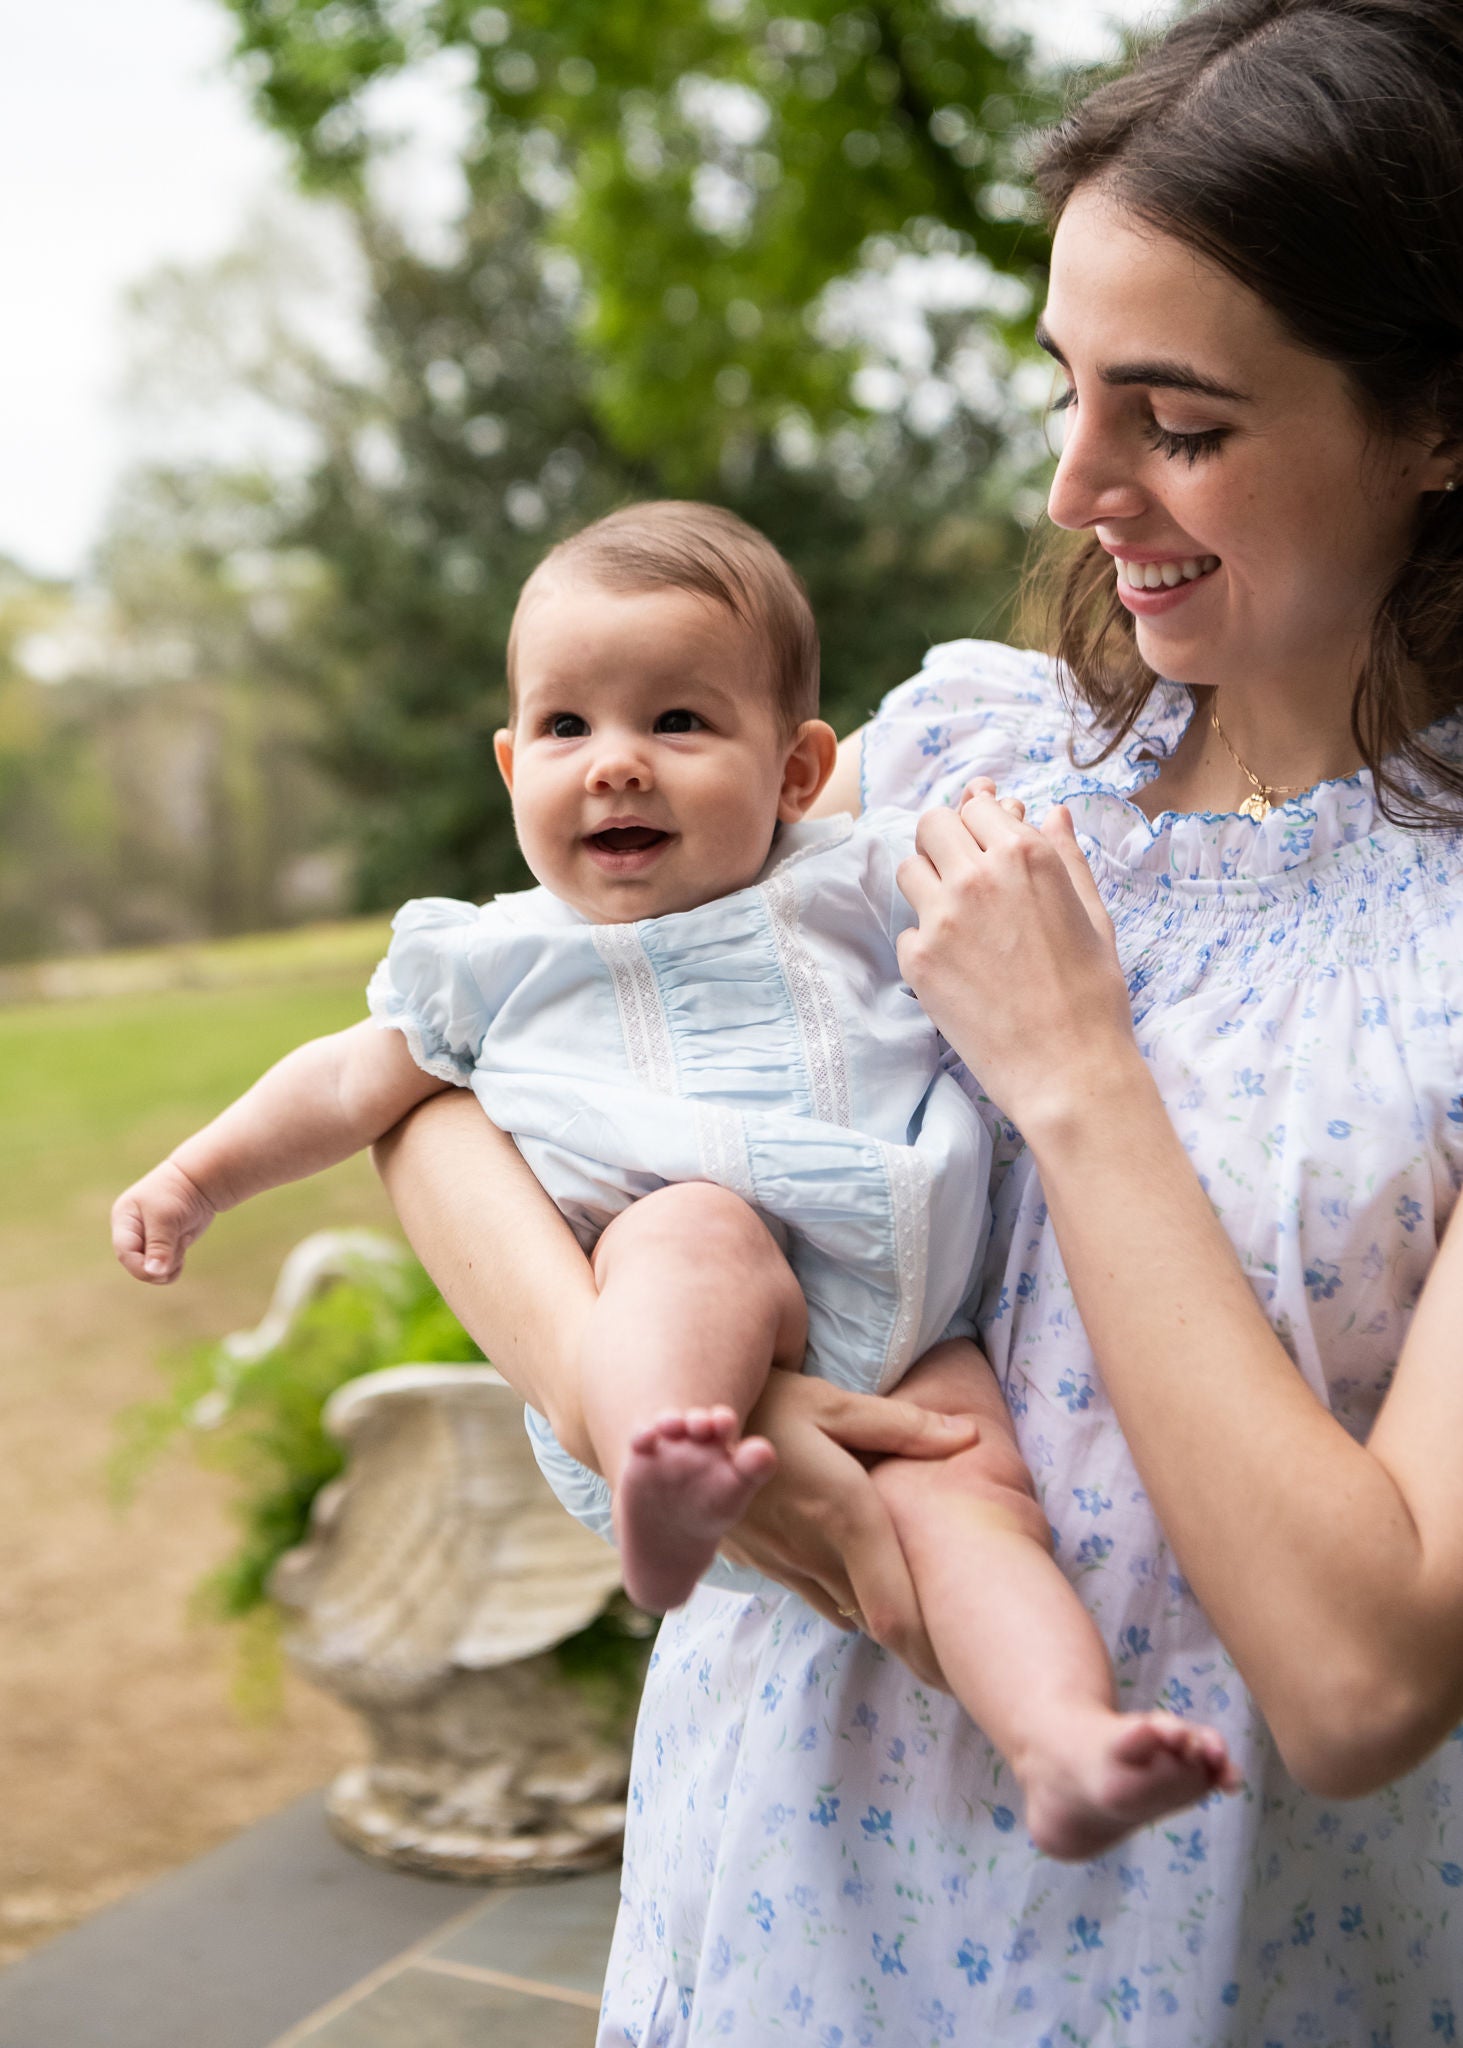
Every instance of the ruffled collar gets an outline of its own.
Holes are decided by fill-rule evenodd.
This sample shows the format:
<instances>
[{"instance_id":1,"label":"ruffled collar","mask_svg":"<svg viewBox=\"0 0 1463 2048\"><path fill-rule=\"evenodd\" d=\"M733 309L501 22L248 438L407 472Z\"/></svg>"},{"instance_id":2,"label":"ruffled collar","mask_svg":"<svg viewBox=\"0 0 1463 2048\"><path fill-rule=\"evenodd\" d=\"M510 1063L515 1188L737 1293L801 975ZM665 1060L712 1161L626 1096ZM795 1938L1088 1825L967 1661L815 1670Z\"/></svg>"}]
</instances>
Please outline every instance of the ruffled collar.
<instances>
[{"instance_id":1,"label":"ruffled collar","mask_svg":"<svg viewBox=\"0 0 1463 2048\"><path fill-rule=\"evenodd\" d=\"M1105 760L1071 768L1052 788L1052 801L1069 805L1079 834L1097 844L1115 866L1167 879L1214 883L1300 879L1302 872L1334 858L1344 849L1395 834L1408 841L1414 836L1389 823L1380 812L1370 770L1325 781L1277 806L1262 820L1237 813L1164 811L1150 820L1130 799L1152 781L1186 732L1195 706L1187 687L1159 680L1127 740ZM1450 713L1426 730L1429 744L1450 758L1463 757L1463 717ZM1078 726L1073 750L1079 764L1101 749L1101 736Z\"/></svg>"}]
</instances>

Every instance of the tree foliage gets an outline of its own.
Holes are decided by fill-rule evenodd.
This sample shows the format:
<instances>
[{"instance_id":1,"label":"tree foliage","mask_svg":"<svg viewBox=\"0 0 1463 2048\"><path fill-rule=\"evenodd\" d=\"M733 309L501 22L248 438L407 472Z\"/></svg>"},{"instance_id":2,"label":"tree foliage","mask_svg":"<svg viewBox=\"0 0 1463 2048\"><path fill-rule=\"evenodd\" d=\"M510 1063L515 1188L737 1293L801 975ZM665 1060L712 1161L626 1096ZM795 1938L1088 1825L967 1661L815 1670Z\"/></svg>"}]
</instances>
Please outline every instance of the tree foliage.
<instances>
[{"instance_id":1,"label":"tree foliage","mask_svg":"<svg viewBox=\"0 0 1463 2048\"><path fill-rule=\"evenodd\" d=\"M952 246L1024 288L1014 302L1028 311L1047 251L1020 180L1016 149L1023 129L1052 109L1050 82L1038 79L1023 39L996 36L970 7L939 0L799 0L776 10L757 0L662 0L653 10L611 6L600 0L513 0L506 8L460 0L224 0L238 20L237 45L264 115L291 140L312 182L358 190L375 148L372 101L383 81L453 57L478 113L467 172L497 182L507 170L549 207L554 242L576 260L585 286L582 337L592 362L594 402L616 444L631 457L654 459L678 490L703 491L724 457L765 438L791 409L821 425L850 407L858 351L830 345L818 319L826 288L858 270L871 242L941 229Z\"/></svg>"},{"instance_id":2,"label":"tree foliage","mask_svg":"<svg viewBox=\"0 0 1463 2048\"><path fill-rule=\"evenodd\" d=\"M351 254L361 347L349 362L321 345L299 305L328 292L306 249L256 232L219 262L161 274L138 296L131 398L173 418L183 455L156 459L120 495L98 565L110 621L106 645L59 687L36 685L9 657L24 607L0 620L0 954L243 929L305 914L297 876L350 870L347 901L371 910L423 892L479 897L525 881L490 743L504 714L503 655L516 591L546 546L618 502L663 494L715 498L766 530L808 581L824 644L824 711L845 730L936 641L1005 627L1041 452L1018 383L1046 245L1019 186L1019 136L1053 99L1020 40L994 36L967 0L663 0L653 11L584 0L219 0L235 16L239 62L263 115L293 143L304 182L332 193ZM382 198L394 90L431 78L467 96L459 216L431 247L412 237ZM255 407L272 425L264 455L209 454L189 433Z\"/></svg>"},{"instance_id":3,"label":"tree foliage","mask_svg":"<svg viewBox=\"0 0 1463 2048\"><path fill-rule=\"evenodd\" d=\"M475 896L521 877L489 744L502 710L502 653L515 592L544 544L635 495L704 495L728 504L768 532L807 578L824 639L825 709L841 727L861 719L934 639L1001 627L1023 538L1012 508L1032 456L1006 385L1046 256L1015 165L1021 129L1050 111L1052 96L1020 38L997 36L957 0L797 0L781 12L754 0L669 0L643 11L591 0L226 0L259 110L293 144L305 181L345 196L361 224L372 271L372 335L382 367L370 430L332 438L291 538L329 563L340 603L323 626L335 657L314 670L328 694L325 754L354 799L362 905L432 888ZM371 175L392 147L382 89L425 75L452 79L471 105L462 170L468 197L452 257L426 256L385 229ZM882 332L895 302L913 339ZM909 280L936 288L912 309Z\"/></svg>"},{"instance_id":4,"label":"tree foliage","mask_svg":"<svg viewBox=\"0 0 1463 2048\"><path fill-rule=\"evenodd\" d=\"M481 193L464 223L459 256L450 264L429 262L368 221L372 336L380 373L331 413L337 422L278 541L318 559L331 579L332 602L318 609L298 659L300 685L320 701L320 758L351 796L362 908L432 891L475 897L525 881L490 743L506 713L503 656L516 593L548 543L623 500L673 490L668 463L627 458L604 431L573 325L574 301L543 272L538 208L521 192ZM769 533L806 577L823 631L826 712L844 728L865 716L892 681L915 667L930 641L999 623L1017 537L1012 521L971 482L995 454L990 433L968 414L931 439L890 424L816 444L796 463L762 440L714 495Z\"/></svg>"}]
</instances>

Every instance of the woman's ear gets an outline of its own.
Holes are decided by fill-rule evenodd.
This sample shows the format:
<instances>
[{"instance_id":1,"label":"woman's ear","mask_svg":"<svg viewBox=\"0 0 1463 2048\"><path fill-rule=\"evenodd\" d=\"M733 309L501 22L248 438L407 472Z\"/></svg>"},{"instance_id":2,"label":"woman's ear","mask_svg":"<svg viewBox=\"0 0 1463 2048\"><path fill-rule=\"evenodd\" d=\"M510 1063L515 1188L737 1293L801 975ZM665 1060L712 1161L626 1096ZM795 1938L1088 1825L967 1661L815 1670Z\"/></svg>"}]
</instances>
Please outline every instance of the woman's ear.
<instances>
[{"instance_id":1,"label":"woman's ear","mask_svg":"<svg viewBox=\"0 0 1463 2048\"><path fill-rule=\"evenodd\" d=\"M800 723L792 738L785 758L777 815L781 822L797 822L804 817L831 776L837 759L838 740L831 726L820 718Z\"/></svg>"},{"instance_id":2,"label":"woman's ear","mask_svg":"<svg viewBox=\"0 0 1463 2048\"><path fill-rule=\"evenodd\" d=\"M513 770L514 750L513 733L511 728L503 728L495 733L493 742L495 757L501 775L506 787L511 795L513 783Z\"/></svg>"}]
</instances>

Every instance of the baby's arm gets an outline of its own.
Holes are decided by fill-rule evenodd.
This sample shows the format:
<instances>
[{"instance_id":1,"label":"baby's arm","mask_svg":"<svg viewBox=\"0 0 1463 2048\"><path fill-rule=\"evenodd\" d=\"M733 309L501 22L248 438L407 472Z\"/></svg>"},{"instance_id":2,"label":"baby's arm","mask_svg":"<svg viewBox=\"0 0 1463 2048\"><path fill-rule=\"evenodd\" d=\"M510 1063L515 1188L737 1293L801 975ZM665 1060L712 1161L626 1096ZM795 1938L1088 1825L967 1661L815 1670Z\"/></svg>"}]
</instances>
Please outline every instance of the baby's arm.
<instances>
[{"instance_id":1,"label":"baby's arm","mask_svg":"<svg viewBox=\"0 0 1463 2048\"><path fill-rule=\"evenodd\" d=\"M113 1249L126 1270L140 1280L162 1285L178 1277L186 1251L219 1213L271 1187L313 1175L371 1145L420 1102L447 1086L418 1067L402 1033L365 1022L299 1047L270 1069L251 1089L119 1197L112 1211Z\"/></svg>"}]
</instances>

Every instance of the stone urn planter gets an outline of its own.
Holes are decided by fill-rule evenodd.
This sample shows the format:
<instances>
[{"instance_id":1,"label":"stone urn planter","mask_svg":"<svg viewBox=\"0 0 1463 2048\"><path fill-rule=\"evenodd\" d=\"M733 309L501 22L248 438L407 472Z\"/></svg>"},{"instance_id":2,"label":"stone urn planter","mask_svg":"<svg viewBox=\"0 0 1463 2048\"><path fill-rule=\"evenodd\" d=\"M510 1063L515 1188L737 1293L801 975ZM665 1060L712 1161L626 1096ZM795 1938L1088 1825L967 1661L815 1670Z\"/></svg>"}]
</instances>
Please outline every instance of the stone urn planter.
<instances>
[{"instance_id":1,"label":"stone urn planter","mask_svg":"<svg viewBox=\"0 0 1463 2048\"><path fill-rule=\"evenodd\" d=\"M338 1776L326 1798L332 1826L353 1848L399 1866L466 1878L582 1870L614 1861L620 1850L628 1769L628 1730L606 1725L602 1704L567 1678L552 1650L596 1619L620 1588L617 1556L565 1514L538 1472L522 1426L522 1402L490 1367L408 1365L372 1373L339 1389L326 1410L326 1426L348 1448L348 1469L317 1498L309 1541L279 1561L270 1593L295 1618L286 1651L301 1672L362 1714L373 1740L371 1760Z\"/></svg>"},{"instance_id":2,"label":"stone urn planter","mask_svg":"<svg viewBox=\"0 0 1463 2048\"><path fill-rule=\"evenodd\" d=\"M347 1468L316 1498L309 1537L274 1567L269 1592L291 1617L286 1652L303 1674L357 1710L371 1732L371 1760L338 1776L326 1798L331 1825L357 1851L401 1867L467 1879L583 1870L613 1862L620 1851L628 1773L629 1714L607 1712L604 1692L570 1678L554 1651L622 1599L617 1555L567 1516L542 1480L524 1432L520 1397L489 1367L419 1364L374 1371L337 1389L325 1409L325 1426L347 1448Z\"/></svg>"}]
</instances>

